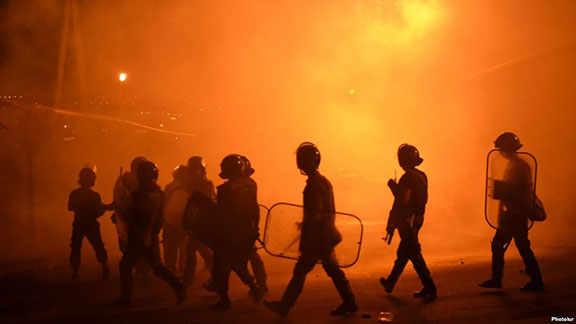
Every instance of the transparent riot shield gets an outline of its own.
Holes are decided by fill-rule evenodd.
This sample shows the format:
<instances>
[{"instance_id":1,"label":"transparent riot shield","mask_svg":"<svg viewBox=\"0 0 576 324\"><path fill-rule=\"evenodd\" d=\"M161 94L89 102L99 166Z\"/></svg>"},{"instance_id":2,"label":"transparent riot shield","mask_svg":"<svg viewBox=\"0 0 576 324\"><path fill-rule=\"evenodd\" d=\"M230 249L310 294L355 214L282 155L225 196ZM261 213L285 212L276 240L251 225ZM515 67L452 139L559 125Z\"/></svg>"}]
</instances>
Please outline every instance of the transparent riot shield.
<instances>
[{"instance_id":1,"label":"transparent riot shield","mask_svg":"<svg viewBox=\"0 0 576 324\"><path fill-rule=\"evenodd\" d=\"M264 232L266 224L266 219L268 214L269 208L264 205L260 204L259 205L260 212L259 225L259 237L255 245L257 249L261 249L264 248Z\"/></svg>"},{"instance_id":2,"label":"transparent riot shield","mask_svg":"<svg viewBox=\"0 0 576 324\"><path fill-rule=\"evenodd\" d=\"M514 211L527 206L531 208L535 205L536 197L537 163L535 158L532 154L525 152L508 153L497 149L489 151L487 158L485 194L485 219L492 228L497 229L508 221L507 217L515 217ZM529 220L528 228L532 227L533 221Z\"/></svg>"},{"instance_id":3,"label":"transparent riot shield","mask_svg":"<svg viewBox=\"0 0 576 324\"><path fill-rule=\"evenodd\" d=\"M164 203L163 210L163 219L166 225L171 227L176 230L184 231L182 226L183 222L183 216L187 205L191 195L189 191L182 189L176 189L168 194Z\"/></svg>"},{"instance_id":4,"label":"transparent riot shield","mask_svg":"<svg viewBox=\"0 0 576 324\"><path fill-rule=\"evenodd\" d=\"M291 259L298 259L299 255L299 247L301 231L301 225L303 217L303 207L299 205L287 203L275 203L269 210L266 219L264 230L264 247L267 253L273 256ZM342 235L342 241L336 246L335 251L339 261L340 267L344 268L353 266L359 259L362 242L363 232L363 225L359 217L351 214L336 212L336 226Z\"/></svg>"}]
</instances>

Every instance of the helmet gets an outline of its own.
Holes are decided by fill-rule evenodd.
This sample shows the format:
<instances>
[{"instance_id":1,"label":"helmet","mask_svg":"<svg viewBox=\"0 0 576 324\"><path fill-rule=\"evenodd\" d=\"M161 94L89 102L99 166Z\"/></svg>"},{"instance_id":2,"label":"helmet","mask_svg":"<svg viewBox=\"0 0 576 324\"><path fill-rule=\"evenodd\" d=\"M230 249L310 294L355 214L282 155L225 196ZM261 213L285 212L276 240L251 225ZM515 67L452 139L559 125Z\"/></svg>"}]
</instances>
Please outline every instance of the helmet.
<instances>
[{"instance_id":1,"label":"helmet","mask_svg":"<svg viewBox=\"0 0 576 324\"><path fill-rule=\"evenodd\" d=\"M245 156L241 156L242 159L244 163L244 171L245 175L250 176L253 174L254 174L255 170L251 167L251 163L247 157Z\"/></svg>"},{"instance_id":2,"label":"helmet","mask_svg":"<svg viewBox=\"0 0 576 324\"><path fill-rule=\"evenodd\" d=\"M158 171L157 167L153 162L149 161L141 162L138 166L137 177L138 175L138 180L141 184L143 183L147 183L155 181L158 179Z\"/></svg>"},{"instance_id":3,"label":"helmet","mask_svg":"<svg viewBox=\"0 0 576 324\"><path fill-rule=\"evenodd\" d=\"M78 176L79 177L78 182L81 185L90 185L88 186L94 185L95 180L96 178L96 174L93 169L85 167L86 168L81 169Z\"/></svg>"},{"instance_id":4,"label":"helmet","mask_svg":"<svg viewBox=\"0 0 576 324\"><path fill-rule=\"evenodd\" d=\"M496 148L506 152L512 153L517 151L523 146L520 142L518 136L513 133L509 132L505 132L498 136L494 143Z\"/></svg>"},{"instance_id":5,"label":"helmet","mask_svg":"<svg viewBox=\"0 0 576 324\"><path fill-rule=\"evenodd\" d=\"M143 162L149 161L146 158L142 156L138 156L131 161L130 166L131 170L135 172L137 172L139 165Z\"/></svg>"},{"instance_id":6,"label":"helmet","mask_svg":"<svg viewBox=\"0 0 576 324\"><path fill-rule=\"evenodd\" d=\"M230 154L223 159L220 165L221 167L221 171L219 175L222 179L229 179L240 176L244 175L245 165L244 161L240 155L236 154Z\"/></svg>"},{"instance_id":7,"label":"helmet","mask_svg":"<svg viewBox=\"0 0 576 324\"><path fill-rule=\"evenodd\" d=\"M420 157L418 149L414 146L409 144L401 144L397 152L399 164L402 166L412 166L410 167L419 166L424 160Z\"/></svg>"},{"instance_id":8,"label":"helmet","mask_svg":"<svg viewBox=\"0 0 576 324\"><path fill-rule=\"evenodd\" d=\"M189 158L187 164L189 168L194 169L203 169L205 172L207 165L207 164L204 158L200 156L193 156Z\"/></svg>"},{"instance_id":9,"label":"helmet","mask_svg":"<svg viewBox=\"0 0 576 324\"><path fill-rule=\"evenodd\" d=\"M313 143L309 142L305 142L300 144L298 148L296 153L297 157L297 167L301 170L316 170L319 166L321 160L321 156L319 151L317 147Z\"/></svg>"},{"instance_id":10,"label":"helmet","mask_svg":"<svg viewBox=\"0 0 576 324\"><path fill-rule=\"evenodd\" d=\"M183 180L186 176L187 175L188 167L184 165L180 165L173 169L172 175L174 180Z\"/></svg>"}]
</instances>

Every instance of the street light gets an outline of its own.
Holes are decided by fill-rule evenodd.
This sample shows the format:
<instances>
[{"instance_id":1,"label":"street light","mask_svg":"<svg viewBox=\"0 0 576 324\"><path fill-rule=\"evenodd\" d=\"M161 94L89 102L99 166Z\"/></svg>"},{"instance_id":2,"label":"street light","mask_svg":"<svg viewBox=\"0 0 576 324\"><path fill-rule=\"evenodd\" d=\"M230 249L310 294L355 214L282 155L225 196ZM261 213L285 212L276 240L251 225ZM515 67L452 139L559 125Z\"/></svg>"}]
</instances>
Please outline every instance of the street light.
<instances>
[{"instance_id":1,"label":"street light","mask_svg":"<svg viewBox=\"0 0 576 324\"><path fill-rule=\"evenodd\" d=\"M127 74L123 72L121 72L120 74L119 72L118 78L120 82L125 82L127 78Z\"/></svg>"}]
</instances>

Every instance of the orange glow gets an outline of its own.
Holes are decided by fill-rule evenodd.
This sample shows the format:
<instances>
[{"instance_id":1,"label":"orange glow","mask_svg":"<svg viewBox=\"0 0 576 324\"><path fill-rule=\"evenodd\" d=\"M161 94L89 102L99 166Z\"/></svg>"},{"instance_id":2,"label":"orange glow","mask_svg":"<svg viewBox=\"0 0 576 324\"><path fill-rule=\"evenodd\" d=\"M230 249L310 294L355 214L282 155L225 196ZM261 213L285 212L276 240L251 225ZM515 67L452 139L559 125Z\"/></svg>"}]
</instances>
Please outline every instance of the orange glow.
<instances>
[{"instance_id":1,"label":"orange glow","mask_svg":"<svg viewBox=\"0 0 576 324\"><path fill-rule=\"evenodd\" d=\"M248 155L255 169L261 203L269 206L278 201L301 202L304 181L295 166L294 151L303 140L316 143L322 154L321 172L334 184L337 209L359 215L366 222L384 221L393 199L386 185L387 179L403 175L395 153L401 143L415 144L425 160L421 167L430 179L430 198L423 235L443 226L477 235L490 230L482 215L484 191L485 156L499 132L516 131L527 149L538 158L538 193L552 214L549 225L566 225L574 208L576 170L569 155L559 160L552 152L565 152L576 140L574 129L576 69L574 31L576 2L450 1L443 0L217 1L117 1L117 7L95 1L82 1L82 28L90 106L51 109L48 101L41 113L55 117L54 124L71 145L64 146L54 134L49 145L38 153L38 161L54 161L38 172L38 192L48 192L38 204L56 217L46 219L60 227L49 233L61 233L58 248L67 245L70 215L62 212L68 194L76 184L77 172L87 160L98 165L97 190L108 203L121 165L125 171L134 157L142 154L159 165L161 186L172 180L170 168L200 154L208 161L208 177L218 184L219 162L229 152ZM49 82L29 82L41 75L53 74L55 64L31 54L27 56L10 55L0 67L0 74L11 82L0 82L0 95L8 97L34 84L36 92L45 91L50 99L54 88ZM29 13L20 17L19 28L61 18L44 19L45 13L60 12L60 2L40 1L25 5ZM30 42L19 33L7 33L12 53L38 53L37 47L51 42ZM64 101L75 102L75 66L67 66ZM109 221L102 221L106 242L114 241L115 231ZM2 115L2 122L10 130L17 130L20 124L11 121ZM57 7L52 10L37 10L37 3ZM559 195L556 188L565 188L566 194Z\"/></svg>"}]
</instances>

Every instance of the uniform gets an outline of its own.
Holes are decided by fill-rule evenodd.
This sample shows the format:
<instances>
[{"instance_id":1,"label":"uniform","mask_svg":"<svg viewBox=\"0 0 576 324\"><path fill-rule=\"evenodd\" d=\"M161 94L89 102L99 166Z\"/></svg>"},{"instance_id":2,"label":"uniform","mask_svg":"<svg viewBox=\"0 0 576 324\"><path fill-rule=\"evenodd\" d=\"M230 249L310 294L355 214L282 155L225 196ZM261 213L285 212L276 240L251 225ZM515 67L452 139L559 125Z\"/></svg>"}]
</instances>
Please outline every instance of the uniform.
<instances>
[{"instance_id":1,"label":"uniform","mask_svg":"<svg viewBox=\"0 0 576 324\"><path fill-rule=\"evenodd\" d=\"M504 254L509 243L514 239L517 248L526 266L526 272L534 281L541 282L542 279L538 263L530 247L530 242L528 238L528 215L532 207L533 199L531 168L527 163L516 155L509 155L510 162L504 174L504 182L510 185L507 193L502 193L504 196L500 201L498 220L498 228L491 245L492 253L492 276L494 280L501 281L503 275L504 261Z\"/></svg>"},{"instance_id":2,"label":"uniform","mask_svg":"<svg viewBox=\"0 0 576 324\"><path fill-rule=\"evenodd\" d=\"M183 285L180 281L171 271L164 267L160 259L158 235L162 224L162 210L163 194L161 190L155 183L145 185L141 185L132 195L132 206L129 211L130 215L130 221L128 224L128 237L125 251L120 263L120 273L122 296L118 303L123 304L129 304L132 294L133 285L132 274L132 269L140 259L144 259L150 266L153 270L155 274L159 276L173 288L178 296L179 302L183 300L184 289Z\"/></svg>"},{"instance_id":3,"label":"uniform","mask_svg":"<svg viewBox=\"0 0 576 324\"><path fill-rule=\"evenodd\" d=\"M417 169L413 168L407 170L400 180L397 186L394 190L395 199L391 213L399 215L396 225L401 239L397 252L397 257L390 275L387 280L389 284L392 288L403 271L408 261L411 261L425 289L435 294L436 288L421 252L421 248L418 237L418 233L423 224L424 220L425 206L428 199L428 181L425 173ZM402 194L409 190L410 192L410 197L406 206L402 201Z\"/></svg>"},{"instance_id":4,"label":"uniform","mask_svg":"<svg viewBox=\"0 0 576 324\"><path fill-rule=\"evenodd\" d=\"M303 193L304 213L301 238L299 247L301 254L293 272L293 276L281 300L282 305L288 309L294 305L303 288L306 275L314 268L320 260L325 271L332 280L343 301L354 301L354 295L345 274L339 267L334 248L342 239L341 235L335 225L335 206L332 186L324 176L317 172L309 177Z\"/></svg>"},{"instance_id":5,"label":"uniform","mask_svg":"<svg viewBox=\"0 0 576 324\"><path fill-rule=\"evenodd\" d=\"M219 210L222 222L221 226L226 238L223 242L219 242L214 248L214 282L217 291L223 299L227 300L228 281L231 270L235 271L244 284L248 285L255 296L258 300L259 289L254 282L254 278L249 273L247 269L247 263L258 235L259 210L256 184L251 178L242 176L229 180L217 188L217 197Z\"/></svg>"},{"instance_id":6,"label":"uniform","mask_svg":"<svg viewBox=\"0 0 576 324\"><path fill-rule=\"evenodd\" d=\"M94 249L99 263L106 264L108 259L106 250L100 232L100 225L97 219L105 213L105 208L98 193L87 187L81 187L71 192L68 203L68 209L74 212L74 218L71 245L70 263L75 270L79 268L81 261L81 250L83 238L86 237Z\"/></svg>"},{"instance_id":7,"label":"uniform","mask_svg":"<svg viewBox=\"0 0 576 324\"><path fill-rule=\"evenodd\" d=\"M184 281L189 284L192 284L197 263L196 251L200 254L206 263L211 274L213 271L213 265L214 259L213 254L208 247L195 237L189 236L186 245L186 261L184 269ZM215 200L215 191L214 184L205 177L202 179L191 181L188 185L188 189L191 193L198 192L211 200Z\"/></svg>"}]
</instances>

